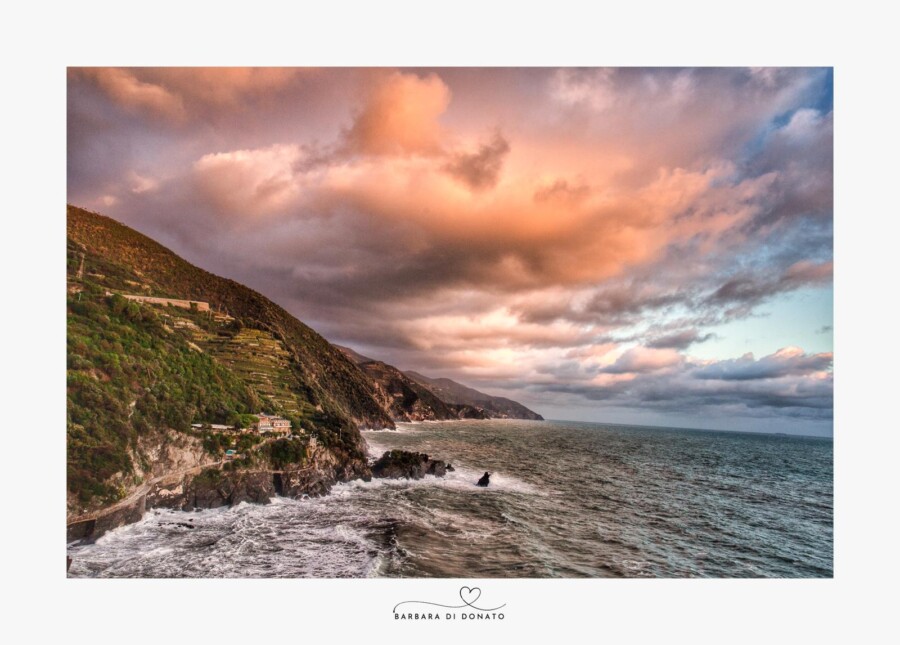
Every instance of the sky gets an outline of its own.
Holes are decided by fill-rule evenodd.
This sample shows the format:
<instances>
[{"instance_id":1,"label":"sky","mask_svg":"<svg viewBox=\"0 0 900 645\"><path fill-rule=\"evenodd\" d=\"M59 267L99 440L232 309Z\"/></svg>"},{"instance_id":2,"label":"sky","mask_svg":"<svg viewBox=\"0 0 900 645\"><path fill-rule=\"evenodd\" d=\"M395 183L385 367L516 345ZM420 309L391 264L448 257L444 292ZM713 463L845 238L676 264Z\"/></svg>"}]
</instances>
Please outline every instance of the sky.
<instances>
[{"instance_id":1,"label":"sky","mask_svg":"<svg viewBox=\"0 0 900 645\"><path fill-rule=\"evenodd\" d=\"M334 342L395 365L516 399L550 419L830 435L833 423L833 75L825 68L386 69L382 68L70 68L68 72L68 200L72 203L110 216L156 239L194 264L259 290Z\"/></svg>"}]
</instances>

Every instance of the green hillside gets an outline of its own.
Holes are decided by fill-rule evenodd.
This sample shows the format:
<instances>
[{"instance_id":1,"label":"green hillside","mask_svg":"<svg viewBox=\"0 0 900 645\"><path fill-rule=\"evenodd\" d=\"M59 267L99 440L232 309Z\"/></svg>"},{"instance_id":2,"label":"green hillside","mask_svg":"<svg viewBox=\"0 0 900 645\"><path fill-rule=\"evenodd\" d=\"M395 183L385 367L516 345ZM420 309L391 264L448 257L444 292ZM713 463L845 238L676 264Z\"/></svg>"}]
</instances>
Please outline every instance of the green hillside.
<instances>
[{"instance_id":1,"label":"green hillside","mask_svg":"<svg viewBox=\"0 0 900 645\"><path fill-rule=\"evenodd\" d=\"M356 366L318 334L260 294L244 286L194 267L151 239L106 217L70 206L67 211L67 321L68 355L67 373L68 491L82 504L112 501L123 494L138 461L145 459L137 439L170 430L192 434L191 423L241 424L248 414L262 410L290 417L295 427L313 432L339 457L359 459L364 455L359 426L390 427L394 424L376 399L373 385ZM117 293L148 295L209 302L213 311L208 312L128 301Z\"/></svg>"},{"instance_id":2,"label":"green hillside","mask_svg":"<svg viewBox=\"0 0 900 645\"><path fill-rule=\"evenodd\" d=\"M203 333L196 335L196 341L201 348L249 384L266 402L268 407L277 407L298 418L310 418L316 410L303 395L301 383L291 369L292 356L285 346L268 331L256 329L242 329L233 335Z\"/></svg>"}]
</instances>

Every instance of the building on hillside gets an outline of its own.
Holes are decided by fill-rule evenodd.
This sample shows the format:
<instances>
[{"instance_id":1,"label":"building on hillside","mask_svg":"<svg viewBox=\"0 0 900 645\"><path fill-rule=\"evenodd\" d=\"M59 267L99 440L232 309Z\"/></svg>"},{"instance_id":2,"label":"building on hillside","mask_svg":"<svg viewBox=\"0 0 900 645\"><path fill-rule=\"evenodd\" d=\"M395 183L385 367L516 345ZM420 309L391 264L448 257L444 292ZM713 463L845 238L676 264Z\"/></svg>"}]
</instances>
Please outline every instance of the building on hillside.
<instances>
[{"instance_id":1,"label":"building on hillside","mask_svg":"<svg viewBox=\"0 0 900 645\"><path fill-rule=\"evenodd\" d=\"M278 416L261 413L256 415L259 419L258 423L254 426L259 433L268 432L274 432L284 434L290 434L291 430L291 421Z\"/></svg>"}]
</instances>

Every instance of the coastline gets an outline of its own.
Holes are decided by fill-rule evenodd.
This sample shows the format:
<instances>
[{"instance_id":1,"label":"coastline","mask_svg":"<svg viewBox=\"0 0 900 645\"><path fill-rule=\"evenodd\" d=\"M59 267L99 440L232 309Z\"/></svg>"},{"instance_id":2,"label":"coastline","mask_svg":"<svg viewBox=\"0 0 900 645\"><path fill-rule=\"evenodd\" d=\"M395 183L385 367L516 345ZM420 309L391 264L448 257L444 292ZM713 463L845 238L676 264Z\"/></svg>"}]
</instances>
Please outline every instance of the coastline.
<instances>
[{"instance_id":1,"label":"coastline","mask_svg":"<svg viewBox=\"0 0 900 645\"><path fill-rule=\"evenodd\" d=\"M277 496L267 504L245 503L184 513L165 508L151 509L142 520L98 540L70 546L74 577L458 577L493 578L713 577L824 578L832 577L832 449L826 442L772 436L558 423L479 423L402 424L394 431L363 432L369 460L383 452L432 453L452 460L455 469L440 478L351 480L333 485L327 495L297 499ZM490 487L481 489L474 483L484 470L492 473Z\"/></svg>"}]
</instances>

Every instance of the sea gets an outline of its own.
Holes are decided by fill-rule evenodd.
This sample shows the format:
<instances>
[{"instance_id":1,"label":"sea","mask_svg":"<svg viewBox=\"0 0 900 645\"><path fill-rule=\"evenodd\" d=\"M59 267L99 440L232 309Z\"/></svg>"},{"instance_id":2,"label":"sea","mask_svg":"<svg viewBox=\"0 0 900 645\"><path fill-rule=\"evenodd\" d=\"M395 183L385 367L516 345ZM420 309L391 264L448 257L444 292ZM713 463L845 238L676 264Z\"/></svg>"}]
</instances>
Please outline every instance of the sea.
<instances>
[{"instance_id":1,"label":"sea","mask_svg":"<svg viewBox=\"0 0 900 645\"><path fill-rule=\"evenodd\" d=\"M548 578L597 577L829 578L833 576L833 440L794 436L551 421L490 420L399 424L396 431L364 431L372 459L393 448L415 451L452 463L454 470L441 479L356 481L335 486L329 496L296 500L278 497L269 505L240 504L234 507L187 512L154 509L139 522L108 532L92 544L71 543L69 577L247 577L353 578L358 577ZM490 472L490 485L484 489L474 484L484 472Z\"/></svg>"}]
</instances>

